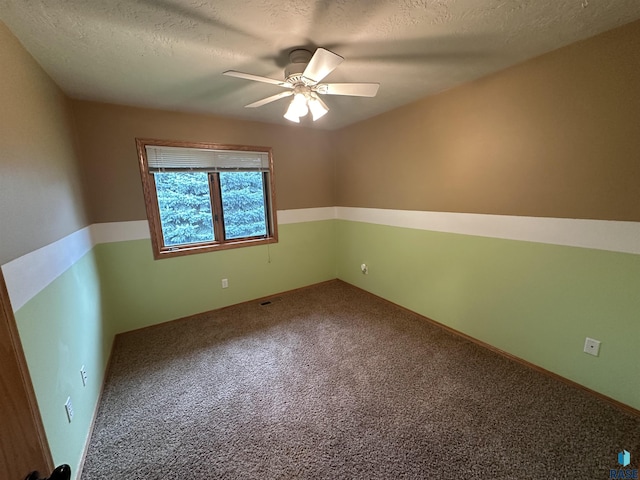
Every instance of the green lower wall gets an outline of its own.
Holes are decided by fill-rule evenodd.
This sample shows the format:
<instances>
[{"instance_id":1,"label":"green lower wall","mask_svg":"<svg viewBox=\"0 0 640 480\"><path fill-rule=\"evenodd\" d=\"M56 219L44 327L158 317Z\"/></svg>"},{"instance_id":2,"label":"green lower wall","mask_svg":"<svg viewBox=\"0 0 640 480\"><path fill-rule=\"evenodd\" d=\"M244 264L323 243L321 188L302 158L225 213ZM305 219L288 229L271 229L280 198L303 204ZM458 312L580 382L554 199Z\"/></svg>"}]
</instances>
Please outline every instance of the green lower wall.
<instances>
[{"instance_id":1,"label":"green lower wall","mask_svg":"<svg viewBox=\"0 0 640 480\"><path fill-rule=\"evenodd\" d=\"M596 250L410 229L336 220L337 268L339 278L441 323L640 410L640 256ZM599 358L588 355L582 351L586 336L602 341ZM359 269L362 263L368 263L369 275L363 275Z\"/></svg>"},{"instance_id":2,"label":"green lower wall","mask_svg":"<svg viewBox=\"0 0 640 480\"><path fill-rule=\"evenodd\" d=\"M204 254L153 260L150 240L138 240L97 245L95 250L100 262L101 277L108 290L109 315L117 332L122 332L250 300L336 278L335 265L335 221L329 220L283 225L279 226L279 242L269 245L232 249ZM221 278L228 278L229 288L221 289Z\"/></svg>"},{"instance_id":3,"label":"green lower wall","mask_svg":"<svg viewBox=\"0 0 640 480\"><path fill-rule=\"evenodd\" d=\"M64 273L15 313L17 325L49 444L56 465L67 463L76 473L87 440L101 388L114 334L113 329L106 320L96 259L94 252L89 252ZM75 414L71 424L67 420L64 405L70 395ZM80 371L82 364L87 368L88 385L83 387Z\"/></svg>"}]
</instances>

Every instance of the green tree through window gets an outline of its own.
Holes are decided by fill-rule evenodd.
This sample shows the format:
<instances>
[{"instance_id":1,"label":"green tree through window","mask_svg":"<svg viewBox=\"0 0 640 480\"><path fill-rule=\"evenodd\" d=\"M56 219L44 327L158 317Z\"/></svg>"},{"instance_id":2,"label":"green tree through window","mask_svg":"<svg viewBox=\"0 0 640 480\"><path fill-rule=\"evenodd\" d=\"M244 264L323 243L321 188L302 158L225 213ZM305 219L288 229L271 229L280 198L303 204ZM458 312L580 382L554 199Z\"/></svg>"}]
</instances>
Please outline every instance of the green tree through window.
<instances>
[{"instance_id":1,"label":"green tree through window","mask_svg":"<svg viewBox=\"0 0 640 480\"><path fill-rule=\"evenodd\" d=\"M265 220L265 204L263 180L263 175L259 172L221 172L220 180L223 210L224 212L225 238L232 239L267 235L267 226Z\"/></svg>"},{"instance_id":2,"label":"green tree through window","mask_svg":"<svg viewBox=\"0 0 640 480\"><path fill-rule=\"evenodd\" d=\"M163 235L165 245L170 246L211 241L215 241L208 176L205 172L165 172L154 174Z\"/></svg>"},{"instance_id":3,"label":"green tree through window","mask_svg":"<svg viewBox=\"0 0 640 480\"><path fill-rule=\"evenodd\" d=\"M277 225L272 195L273 185L273 169L270 149L263 147L223 146L212 144L195 144L137 139L143 186L155 258L160 258L225 248L277 242Z\"/></svg>"}]
</instances>

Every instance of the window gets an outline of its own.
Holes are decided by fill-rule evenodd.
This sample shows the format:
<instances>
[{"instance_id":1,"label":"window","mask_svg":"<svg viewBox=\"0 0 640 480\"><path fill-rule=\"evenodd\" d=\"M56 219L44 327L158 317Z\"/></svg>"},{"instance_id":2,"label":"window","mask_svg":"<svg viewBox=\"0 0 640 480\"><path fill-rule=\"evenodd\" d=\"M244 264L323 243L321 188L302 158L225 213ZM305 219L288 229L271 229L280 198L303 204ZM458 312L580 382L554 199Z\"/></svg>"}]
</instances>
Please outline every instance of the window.
<instances>
[{"instance_id":1,"label":"window","mask_svg":"<svg viewBox=\"0 0 640 480\"><path fill-rule=\"evenodd\" d=\"M221 249L277 242L278 237L273 196L273 162L270 148L136 139L142 182L155 259Z\"/></svg>"}]
</instances>

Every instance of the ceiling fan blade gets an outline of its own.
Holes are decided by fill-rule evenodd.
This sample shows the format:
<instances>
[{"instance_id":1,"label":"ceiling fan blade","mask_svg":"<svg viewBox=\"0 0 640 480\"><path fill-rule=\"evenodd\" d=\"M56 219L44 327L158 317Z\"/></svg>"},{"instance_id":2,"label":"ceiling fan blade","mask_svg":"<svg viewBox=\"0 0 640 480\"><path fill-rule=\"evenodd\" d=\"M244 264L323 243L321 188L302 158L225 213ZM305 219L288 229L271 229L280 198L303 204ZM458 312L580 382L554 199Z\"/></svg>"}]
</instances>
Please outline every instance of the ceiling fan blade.
<instances>
[{"instance_id":1,"label":"ceiling fan blade","mask_svg":"<svg viewBox=\"0 0 640 480\"><path fill-rule=\"evenodd\" d=\"M261 76L230 70L222 73L225 75L245 79L264 83L268 83L280 86L286 88L293 88L293 86L283 81Z\"/></svg>"},{"instance_id":2,"label":"ceiling fan blade","mask_svg":"<svg viewBox=\"0 0 640 480\"><path fill-rule=\"evenodd\" d=\"M293 91L286 91L280 93L252 103L245 106L245 108L252 108L259 107L263 105L267 104L285 97L293 95Z\"/></svg>"},{"instance_id":3,"label":"ceiling fan blade","mask_svg":"<svg viewBox=\"0 0 640 480\"><path fill-rule=\"evenodd\" d=\"M335 69L344 59L340 56L327 50L322 48L318 48L312 57L304 71L302 76L309 80L311 80L314 84L319 82Z\"/></svg>"},{"instance_id":4,"label":"ceiling fan blade","mask_svg":"<svg viewBox=\"0 0 640 480\"><path fill-rule=\"evenodd\" d=\"M317 92L322 94L355 96L368 97L373 97L377 94L380 84L378 83L330 83L318 85Z\"/></svg>"}]
</instances>

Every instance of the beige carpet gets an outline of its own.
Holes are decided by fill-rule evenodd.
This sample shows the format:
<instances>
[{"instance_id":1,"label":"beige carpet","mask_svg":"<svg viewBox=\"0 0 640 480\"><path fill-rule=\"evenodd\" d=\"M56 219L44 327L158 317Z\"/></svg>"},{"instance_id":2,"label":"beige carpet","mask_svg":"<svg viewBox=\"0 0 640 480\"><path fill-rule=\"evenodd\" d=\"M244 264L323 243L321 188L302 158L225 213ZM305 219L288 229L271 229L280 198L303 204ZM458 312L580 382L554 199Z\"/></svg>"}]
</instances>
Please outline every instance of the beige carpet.
<instances>
[{"instance_id":1,"label":"beige carpet","mask_svg":"<svg viewBox=\"0 0 640 480\"><path fill-rule=\"evenodd\" d=\"M337 281L286 294L267 305L244 304L118 337L82 477L86 480L111 479L460 479L606 479L617 466L616 454L623 449L630 451L634 469L640 457L640 421L589 395L450 334L406 312L349 285Z\"/></svg>"}]
</instances>

